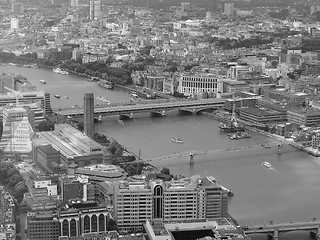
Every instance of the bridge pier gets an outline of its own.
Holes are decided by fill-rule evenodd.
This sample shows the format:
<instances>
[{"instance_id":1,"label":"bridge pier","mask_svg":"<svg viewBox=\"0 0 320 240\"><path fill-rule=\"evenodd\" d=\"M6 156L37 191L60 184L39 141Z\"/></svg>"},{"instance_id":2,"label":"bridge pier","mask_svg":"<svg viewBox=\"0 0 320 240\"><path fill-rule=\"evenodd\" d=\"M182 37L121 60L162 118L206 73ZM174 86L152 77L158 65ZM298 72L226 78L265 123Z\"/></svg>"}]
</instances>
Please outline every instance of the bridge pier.
<instances>
[{"instance_id":1,"label":"bridge pier","mask_svg":"<svg viewBox=\"0 0 320 240\"><path fill-rule=\"evenodd\" d=\"M151 111L151 114L161 116L165 116L166 112L165 110L161 110L157 111L153 110L155 111Z\"/></svg>"},{"instance_id":2,"label":"bridge pier","mask_svg":"<svg viewBox=\"0 0 320 240\"><path fill-rule=\"evenodd\" d=\"M194 153L192 152L190 152L190 162L189 160L190 165L194 165Z\"/></svg>"},{"instance_id":3,"label":"bridge pier","mask_svg":"<svg viewBox=\"0 0 320 240\"><path fill-rule=\"evenodd\" d=\"M275 229L274 233L273 234L273 240L278 240L279 238L279 233L278 229Z\"/></svg>"},{"instance_id":4,"label":"bridge pier","mask_svg":"<svg viewBox=\"0 0 320 240\"><path fill-rule=\"evenodd\" d=\"M129 113L125 114L126 113L122 114L119 114L119 118L120 120L125 119L132 119L134 115L133 113Z\"/></svg>"}]
</instances>

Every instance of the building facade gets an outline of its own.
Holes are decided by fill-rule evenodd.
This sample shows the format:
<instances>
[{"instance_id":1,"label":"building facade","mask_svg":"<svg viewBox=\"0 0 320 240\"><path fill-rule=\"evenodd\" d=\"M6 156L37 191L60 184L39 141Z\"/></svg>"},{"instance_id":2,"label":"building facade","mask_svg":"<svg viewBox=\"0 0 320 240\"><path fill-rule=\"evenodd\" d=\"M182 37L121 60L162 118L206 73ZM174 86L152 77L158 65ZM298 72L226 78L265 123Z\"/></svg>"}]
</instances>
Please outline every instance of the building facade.
<instances>
[{"instance_id":1,"label":"building facade","mask_svg":"<svg viewBox=\"0 0 320 240\"><path fill-rule=\"evenodd\" d=\"M81 167L86 165L102 163L103 155L103 146L93 140L78 130L67 124L55 124L55 130L46 132L42 132L38 133L39 140L33 139L33 154L37 157L40 146L51 145L54 149L60 153L60 158L57 164L61 164L67 167L71 164L76 164ZM46 162L46 160L42 158L42 162ZM42 157L46 157L43 154Z\"/></svg>"},{"instance_id":2,"label":"building facade","mask_svg":"<svg viewBox=\"0 0 320 240\"><path fill-rule=\"evenodd\" d=\"M215 76L211 75L181 75L178 79L178 84L177 91L182 94L186 96L195 96L204 93L213 93L215 94L219 92L222 92L222 83Z\"/></svg>"},{"instance_id":3,"label":"building facade","mask_svg":"<svg viewBox=\"0 0 320 240\"><path fill-rule=\"evenodd\" d=\"M149 219L178 220L188 219L209 218L215 219L227 216L228 208L228 195L226 190L212 177L208 177L192 176L194 177L167 182L161 180L147 181L137 181L133 182L125 181L120 181L113 184L113 191L109 193L109 198L112 202L114 216L120 231L126 231L130 229L140 229L145 222Z\"/></svg>"},{"instance_id":4,"label":"building facade","mask_svg":"<svg viewBox=\"0 0 320 240\"><path fill-rule=\"evenodd\" d=\"M101 17L101 1L99 0L93 0L95 1L90 1L89 6L89 16L90 20L99 20Z\"/></svg>"}]
</instances>

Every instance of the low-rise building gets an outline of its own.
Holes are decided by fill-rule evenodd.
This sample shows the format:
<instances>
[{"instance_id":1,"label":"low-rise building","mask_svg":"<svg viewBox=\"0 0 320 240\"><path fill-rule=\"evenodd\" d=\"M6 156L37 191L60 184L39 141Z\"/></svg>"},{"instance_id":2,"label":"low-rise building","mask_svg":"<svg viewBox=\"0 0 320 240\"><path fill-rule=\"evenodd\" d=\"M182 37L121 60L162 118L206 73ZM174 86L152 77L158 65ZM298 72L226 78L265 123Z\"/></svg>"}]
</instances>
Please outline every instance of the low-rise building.
<instances>
[{"instance_id":1,"label":"low-rise building","mask_svg":"<svg viewBox=\"0 0 320 240\"><path fill-rule=\"evenodd\" d=\"M33 140L33 155L40 155L44 157L49 154L40 154L41 150L41 146L49 145L53 148L60 153L60 158L57 164L61 164L67 167L72 164L76 164L81 167L92 164L97 164L102 163L103 155L103 146L93 140L78 130L67 124L56 124L54 131L42 132L38 133L38 137L42 140ZM49 163L48 159L44 159L42 163Z\"/></svg>"},{"instance_id":2,"label":"low-rise building","mask_svg":"<svg viewBox=\"0 0 320 240\"><path fill-rule=\"evenodd\" d=\"M288 110L287 114L287 118L290 123L293 123L298 125L311 126L316 126L320 124L320 111L315 109L306 109L300 110L302 109L297 109L295 110Z\"/></svg>"},{"instance_id":3,"label":"low-rise building","mask_svg":"<svg viewBox=\"0 0 320 240\"><path fill-rule=\"evenodd\" d=\"M245 235L245 234L241 228L225 218L222 218L218 220L201 219L191 220L177 220L173 221L167 220L147 220L144 227L146 234L146 239L153 240L173 240L177 238L181 239L185 238L190 235L194 236L194 239L213 240L220 240L224 239L235 240L248 240L252 239ZM203 236L207 236L204 239Z\"/></svg>"}]
</instances>

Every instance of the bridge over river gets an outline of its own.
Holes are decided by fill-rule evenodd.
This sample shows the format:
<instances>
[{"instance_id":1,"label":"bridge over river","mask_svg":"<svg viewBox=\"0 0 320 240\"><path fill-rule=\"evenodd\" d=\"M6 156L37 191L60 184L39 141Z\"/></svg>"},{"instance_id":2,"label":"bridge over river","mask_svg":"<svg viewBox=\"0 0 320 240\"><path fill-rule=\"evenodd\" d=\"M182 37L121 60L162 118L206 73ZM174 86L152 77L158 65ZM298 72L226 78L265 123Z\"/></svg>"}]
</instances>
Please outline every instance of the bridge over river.
<instances>
[{"instance_id":1,"label":"bridge over river","mask_svg":"<svg viewBox=\"0 0 320 240\"><path fill-rule=\"evenodd\" d=\"M154 158L147 160L143 160L138 158L138 160L145 161L145 162L160 161L173 159L185 157L190 157L190 165L194 165L194 157L197 155L201 155L214 153L227 152L233 152L251 150L264 148L268 148L277 147L278 154L281 154L281 149L284 142L282 141L277 141L262 145L264 144L254 145L250 145L241 147L231 148L220 149L206 150L191 150L179 153L177 153L165 156Z\"/></svg>"},{"instance_id":2,"label":"bridge over river","mask_svg":"<svg viewBox=\"0 0 320 240\"><path fill-rule=\"evenodd\" d=\"M132 117L134 113L143 112L151 112L157 114L164 115L166 110L177 109L177 108L182 111L186 111L194 113L204 110L208 109L219 108L223 106L225 102L225 99L218 99L212 98L208 99L193 100L189 100L169 101L171 100L163 101L148 101L141 103L134 103L112 104L105 106L94 106L94 114L102 116L109 115L119 115L123 116ZM56 114L62 116L76 117L83 116L84 112L84 108L70 108L68 109L62 109L54 111Z\"/></svg>"},{"instance_id":3,"label":"bridge over river","mask_svg":"<svg viewBox=\"0 0 320 240\"><path fill-rule=\"evenodd\" d=\"M246 234L267 234L269 239L279 240L279 234L283 232L296 231L310 231L310 236L314 239L320 239L320 222L315 219L312 221L301 222L279 223L274 224L258 225L242 226L242 228Z\"/></svg>"}]
</instances>

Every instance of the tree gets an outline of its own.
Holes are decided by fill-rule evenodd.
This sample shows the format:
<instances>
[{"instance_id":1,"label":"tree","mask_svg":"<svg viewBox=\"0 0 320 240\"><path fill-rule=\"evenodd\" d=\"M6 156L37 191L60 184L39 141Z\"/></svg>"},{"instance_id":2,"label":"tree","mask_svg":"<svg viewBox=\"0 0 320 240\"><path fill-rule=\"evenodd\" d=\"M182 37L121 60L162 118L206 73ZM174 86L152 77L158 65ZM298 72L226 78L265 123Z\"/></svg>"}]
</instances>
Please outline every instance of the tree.
<instances>
[{"instance_id":1,"label":"tree","mask_svg":"<svg viewBox=\"0 0 320 240\"><path fill-rule=\"evenodd\" d=\"M18 182L23 181L23 177L19 174L16 174L12 175L9 179L8 184L10 187L14 187Z\"/></svg>"},{"instance_id":2,"label":"tree","mask_svg":"<svg viewBox=\"0 0 320 240\"><path fill-rule=\"evenodd\" d=\"M41 121L39 124L38 129L40 131L50 131L54 129L54 123L48 120L43 120L45 121Z\"/></svg>"},{"instance_id":3,"label":"tree","mask_svg":"<svg viewBox=\"0 0 320 240\"><path fill-rule=\"evenodd\" d=\"M112 218L108 218L107 223L107 231L110 231L117 230L117 226L116 221Z\"/></svg>"},{"instance_id":4,"label":"tree","mask_svg":"<svg viewBox=\"0 0 320 240\"><path fill-rule=\"evenodd\" d=\"M164 167L163 169L162 167L161 173L163 174L170 175L170 170L168 168Z\"/></svg>"},{"instance_id":5,"label":"tree","mask_svg":"<svg viewBox=\"0 0 320 240\"><path fill-rule=\"evenodd\" d=\"M23 181L19 181L14 187L14 189L13 194L15 198L16 198L18 202L21 202L23 198L24 193L27 192L27 187Z\"/></svg>"}]
</instances>

